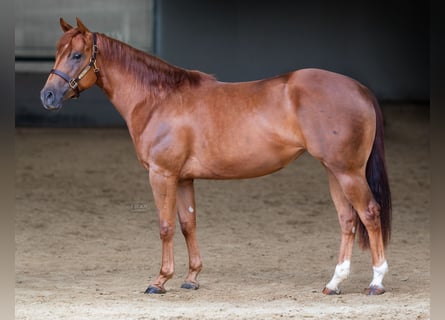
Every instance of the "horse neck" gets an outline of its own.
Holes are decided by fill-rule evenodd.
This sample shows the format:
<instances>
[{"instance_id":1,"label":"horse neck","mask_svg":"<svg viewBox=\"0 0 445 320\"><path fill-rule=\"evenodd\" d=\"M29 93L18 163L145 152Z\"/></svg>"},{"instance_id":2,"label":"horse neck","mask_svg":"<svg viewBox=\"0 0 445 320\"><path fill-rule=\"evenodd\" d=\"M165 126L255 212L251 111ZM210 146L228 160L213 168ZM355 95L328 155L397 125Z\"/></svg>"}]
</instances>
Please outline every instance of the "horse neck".
<instances>
[{"instance_id":1,"label":"horse neck","mask_svg":"<svg viewBox=\"0 0 445 320\"><path fill-rule=\"evenodd\" d=\"M205 78L210 78L212 77L195 71L190 71L173 66L155 57L133 48L119 41L110 38L102 34L98 34L98 43L99 53L97 57L97 64L100 70L97 84L103 90L110 100L126 121L128 125L133 109L138 105L145 104L147 109L157 104L169 94L176 91L185 84L196 86Z\"/></svg>"}]
</instances>

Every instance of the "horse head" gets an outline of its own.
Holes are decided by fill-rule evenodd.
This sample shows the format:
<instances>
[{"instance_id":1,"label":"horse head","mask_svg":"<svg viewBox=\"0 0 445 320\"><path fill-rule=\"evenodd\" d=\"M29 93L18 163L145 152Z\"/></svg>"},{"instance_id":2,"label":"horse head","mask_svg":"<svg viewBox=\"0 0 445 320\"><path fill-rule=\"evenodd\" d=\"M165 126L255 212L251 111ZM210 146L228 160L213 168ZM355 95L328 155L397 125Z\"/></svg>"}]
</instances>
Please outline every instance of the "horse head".
<instances>
[{"instance_id":1,"label":"horse head","mask_svg":"<svg viewBox=\"0 0 445 320\"><path fill-rule=\"evenodd\" d=\"M44 87L41 91L40 98L45 109L50 110L57 110L61 108L65 100L79 97L81 92L91 87L96 83L99 70L96 65L96 56L98 52L96 41L96 34L89 31L87 27L77 17L77 27L73 27L60 17L60 25L64 33L58 42L54 67L51 71Z\"/></svg>"}]
</instances>

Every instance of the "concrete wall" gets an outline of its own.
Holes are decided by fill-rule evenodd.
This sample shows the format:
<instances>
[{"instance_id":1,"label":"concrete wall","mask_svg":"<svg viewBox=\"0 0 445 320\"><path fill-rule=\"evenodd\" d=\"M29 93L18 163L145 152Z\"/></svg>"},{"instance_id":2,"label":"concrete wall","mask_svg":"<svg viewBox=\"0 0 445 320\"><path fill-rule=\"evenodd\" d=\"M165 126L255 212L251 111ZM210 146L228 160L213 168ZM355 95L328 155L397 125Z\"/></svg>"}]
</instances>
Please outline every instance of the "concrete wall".
<instances>
[{"instance_id":1,"label":"concrete wall","mask_svg":"<svg viewBox=\"0 0 445 320\"><path fill-rule=\"evenodd\" d=\"M167 61L185 68L196 69L213 74L222 81L242 81L263 78L305 67L317 67L327 69L352 76L371 88L380 100L429 100L429 11L428 2L422 2L416 5L402 1L323 1L319 0L305 1L201 0L186 1L180 0L158 0L156 4L155 53ZM49 114L40 107L38 93L46 78L46 73L35 73L19 72L16 76L16 112L18 125L88 125L123 125L121 118L99 90L85 93L80 100L71 102L58 114Z\"/></svg>"}]
</instances>

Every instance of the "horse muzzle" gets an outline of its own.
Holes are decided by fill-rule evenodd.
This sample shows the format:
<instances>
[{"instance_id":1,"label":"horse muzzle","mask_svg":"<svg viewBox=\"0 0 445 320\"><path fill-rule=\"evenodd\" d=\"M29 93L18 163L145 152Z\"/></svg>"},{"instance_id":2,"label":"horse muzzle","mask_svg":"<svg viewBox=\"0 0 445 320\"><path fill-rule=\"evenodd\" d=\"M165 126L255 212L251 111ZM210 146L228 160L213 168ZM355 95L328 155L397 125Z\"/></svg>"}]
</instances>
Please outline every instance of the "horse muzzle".
<instances>
[{"instance_id":1,"label":"horse muzzle","mask_svg":"<svg viewBox=\"0 0 445 320\"><path fill-rule=\"evenodd\" d=\"M59 97L57 93L53 90L44 88L41 92L40 96L42 104L45 109L50 111L54 111L58 110L62 108L62 103L63 99Z\"/></svg>"}]
</instances>

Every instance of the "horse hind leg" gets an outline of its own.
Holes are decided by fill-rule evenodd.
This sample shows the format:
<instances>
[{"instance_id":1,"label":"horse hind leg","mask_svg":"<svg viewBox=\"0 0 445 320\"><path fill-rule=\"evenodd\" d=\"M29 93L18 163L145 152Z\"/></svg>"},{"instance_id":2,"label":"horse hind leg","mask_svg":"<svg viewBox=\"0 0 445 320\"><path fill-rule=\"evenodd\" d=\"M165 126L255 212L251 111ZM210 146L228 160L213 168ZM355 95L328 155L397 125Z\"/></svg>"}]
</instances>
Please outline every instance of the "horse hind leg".
<instances>
[{"instance_id":1,"label":"horse hind leg","mask_svg":"<svg viewBox=\"0 0 445 320\"><path fill-rule=\"evenodd\" d=\"M340 173L334 173L334 174L346 198L357 212L361 222L366 229L372 259L373 269L373 279L370 284L365 293L369 295L378 295L384 293L383 279L388 270L388 265L385 258L382 231L380 217L380 205L375 201L365 176L359 171L356 172Z\"/></svg>"},{"instance_id":2,"label":"horse hind leg","mask_svg":"<svg viewBox=\"0 0 445 320\"><path fill-rule=\"evenodd\" d=\"M326 285L322 292L327 295L340 294L339 286L342 281L346 280L350 272L350 265L357 223L357 213L353 208L345 196L336 178L327 167L326 169L328 176L331 195L333 201L338 214L338 218L341 229L341 241L338 260L333 277Z\"/></svg>"}]
</instances>

